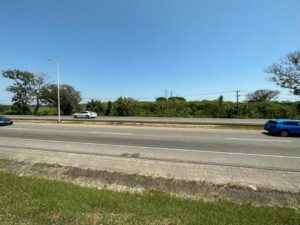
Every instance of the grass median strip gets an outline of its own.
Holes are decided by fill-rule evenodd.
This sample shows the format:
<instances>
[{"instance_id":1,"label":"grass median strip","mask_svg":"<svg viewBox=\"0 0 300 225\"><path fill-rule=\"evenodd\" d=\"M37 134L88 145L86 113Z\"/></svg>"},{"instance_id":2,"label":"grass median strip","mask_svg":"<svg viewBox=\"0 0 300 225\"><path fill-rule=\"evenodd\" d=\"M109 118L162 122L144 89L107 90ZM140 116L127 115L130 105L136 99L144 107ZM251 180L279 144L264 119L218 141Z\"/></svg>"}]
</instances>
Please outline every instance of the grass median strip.
<instances>
[{"instance_id":1,"label":"grass median strip","mask_svg":"<svg viewBox=\"0 0 300 225\"><path fill-rule=\"evenodd\" d=\"M143 127L147 127L176 128L188 128L219 129L245 130L263 130L263 125L259 125L251 124L247 125L233 124L221 124L215 123L217 124L198 123L200 124L194 123L173 123L163 122L165 123L159 122L148 122L148 123L129 121L113 121L109 122L105 121L83 120L62 120L61 124L78 125L92 125L115 126L122 126ZM57 124L57 121L53 120L31 120L15 119L15 122L20 123L25 123L50 124Z\"/></svg>"},{"instance_id":2,"label":"grass median strip","mask_svg":"<svg viewBox=\"0 0 300 225\"><path fill-rule=\"evenodd\" d=\"M31 177L20 177L10 173L0 172L0 224L85 224L108 224L112 225L159 224L163 225L180 224L200 224L204 225L225 224L244 224L242 225L265 224L276 225L282 224L295 225L300 224L300 209L268 207L255 207L248 204L239 204L222 201L205 202L201 200L184 199L157 192L146 192L142 194L123 193L106 190L100 190L82 187L72 184L58 181L54 181Z\"/></svg>"}]
</instances>

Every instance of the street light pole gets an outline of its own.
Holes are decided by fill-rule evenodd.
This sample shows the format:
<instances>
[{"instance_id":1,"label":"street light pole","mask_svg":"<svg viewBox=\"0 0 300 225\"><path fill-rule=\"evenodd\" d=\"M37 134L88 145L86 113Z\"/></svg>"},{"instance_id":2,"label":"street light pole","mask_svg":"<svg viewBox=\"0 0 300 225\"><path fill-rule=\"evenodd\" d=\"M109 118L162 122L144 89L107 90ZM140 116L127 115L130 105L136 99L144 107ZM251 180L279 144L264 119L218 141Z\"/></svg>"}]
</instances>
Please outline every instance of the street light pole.
<instances>
[{"instance_id":1,"label":"street light pole","mask_svg":"<svg viewBox=\"0 0 300 225\"><path fill-rule=\"evenodd\" d=\"M61 120L61 116L60 101L60 68L61 64L57 62L56 62L49 58L48 60L51 62L55 63L56 64L57 74L57 92L58 96L57 94L58 110L58 121L60 124Z\"/></svg>"},{"instance_id":2,"label":"street light pole","mask_svg":"<svg viewBox=\"0 0 300 225\"><path fill-rule=\"evenodd\" d=\"M60 106L60 77L59 70L60 64L58 63L56 63L57 67L57 87L58 85L57 89L58 87L57 93L58 91L58 120L59 124L61 122L61 118L59 117L61 117Z\"/></svg>"}]
</instances>

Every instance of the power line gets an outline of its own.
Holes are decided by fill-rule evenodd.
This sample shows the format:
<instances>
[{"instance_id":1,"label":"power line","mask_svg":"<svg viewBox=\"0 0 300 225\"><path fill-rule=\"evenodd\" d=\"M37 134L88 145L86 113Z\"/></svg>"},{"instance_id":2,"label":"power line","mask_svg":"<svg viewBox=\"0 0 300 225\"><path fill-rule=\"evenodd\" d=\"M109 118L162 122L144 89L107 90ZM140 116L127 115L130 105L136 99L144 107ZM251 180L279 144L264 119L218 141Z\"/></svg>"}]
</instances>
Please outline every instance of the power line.
<instances>
[{"instance_id":1,"label":"power line","mask_svg":"<svg viewBox=\"0 0 300 225\"><path fill-rule=\"evenodd\" d=\"M195 94L179 95L182 97L190 97L205 96L218 95L227 94L231 94L235 92L236 91L231 90L231 91L216 92L212 92L204 93ZM114 100L120 97L111 98L111 97L96 98L94 97L85 97L82 99L89 100L93 99L96 100ZM136 97L134 98L141 99L155 99L161 95L157 95L155 96L140 97ZM166 92L165 90L165 94L166 96Z\"/></svg>"}]
</instances>

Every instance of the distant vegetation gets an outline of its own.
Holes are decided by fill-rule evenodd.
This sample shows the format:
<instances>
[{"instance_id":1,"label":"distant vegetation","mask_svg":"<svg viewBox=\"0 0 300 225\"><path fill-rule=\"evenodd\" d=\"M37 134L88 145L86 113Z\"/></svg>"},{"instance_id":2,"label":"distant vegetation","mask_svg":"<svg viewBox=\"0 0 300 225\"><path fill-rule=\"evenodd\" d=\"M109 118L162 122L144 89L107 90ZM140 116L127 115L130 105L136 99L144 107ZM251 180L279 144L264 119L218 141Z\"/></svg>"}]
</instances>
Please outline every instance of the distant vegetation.
<instances>
[{"instance_id":1,"label":"distant vegetation","mask_svg":"<svg viewBox=\"0 0 300 225\"><path fill-rule=\"evenodd\" d=\"M169 100L165 101L145 102L139 102L130 98L120 98L114 102L107 102L93 101L97 103L97 107L91 107L91 101L86 105L86 109L89 110L96 111L98 115L113 116L139 116L170 117L194 117L233 118L300 118L300 102L276 102L266 101L252 102L254 101L244 102L239 104L239 110L238 112L236 103L223 101L222 96L218 99L213 101L202 100L204 101L175 101ZM84 108L85 104L80 106Z\"/></svg>"},{"instance_id":2,"label":"distant vegetation","mask_svg":"<svg viewBox=\"0 0 300 225\"><path fill-rule=\"evenodd\" d=\"M167 117L197 117L242 118L300 118L300 102L282 102L276 101L279 91L263 89L255 91L246 95L246 101L237 104L233 102L224 101L223 96L220 96L217 100L188 101L184 98L179 96L165 97L159 97L153 102L144 102L138 101L132 98L120 97L116 101L103 102L96 100L92 100L86 104L80 104L81 98L81 94L73 87L63 83L60 87L61 110L63 115L68 115L80 110L88 110L97 112L101 116L144 116ZM2 71L2 77L9 79L14 83L5 89L13 94L12 102L13 106L8 106L0 105L0 114L23 114L46 115L57 115L57 84L52 84L47 82L47 77L43 74L35 74L27 71L15 70ZM295 95L300 96L300 50L288 54L282 59L280 63L273 64L264 71L271 74L270 80L283 88L287 88Z\"/></svg>"},{"instance_id":3,"label":"distant vegetation","mask_svg":"<svg viewBox=\"0 0 300 225\"><path fill-rule=\"evenodd\" d=\"M261 101L254 102L254 101L243 102L239 104L239 110L238 112L236 103L224 101L221 96L219 99L211 101L206 100L200 101L174 101L170 100L150 102L143 102L137 101L131 98L120 98L113 102L102 102L97 100L93 100L85 104L78 105L78 110L89 110L97 112L99 116L137 116L172 117L196 117L201 118L201 117L224 118L300 118L300 102L283 102ZM55 107L47 106L41 106L36 114L37 115L56 115L57 111ZM11 106L0 106L0 114L15 114ZM31 106L29 109L32 115L36 106ZM69 115L73 112L69 111L69 113L64 113L65 115Z\"/></svg>"}]
</instances>

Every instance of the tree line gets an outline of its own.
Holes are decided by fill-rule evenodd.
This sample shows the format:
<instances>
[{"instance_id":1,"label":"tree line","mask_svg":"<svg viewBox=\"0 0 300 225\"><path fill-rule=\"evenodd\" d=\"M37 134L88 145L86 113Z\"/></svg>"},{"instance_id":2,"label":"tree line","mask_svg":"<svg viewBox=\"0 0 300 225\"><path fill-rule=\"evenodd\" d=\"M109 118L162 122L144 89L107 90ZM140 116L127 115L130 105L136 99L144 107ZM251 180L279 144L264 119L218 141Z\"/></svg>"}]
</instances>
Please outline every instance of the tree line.
<instances>
[{"instance_id":1,"label":"tree line","mask_svg":"<svg viewBox=\"0 0 300 225\"><path fill-rule=\"evenodd\" d=\"M203 117L222 118L289 118L300 119L300 102L279 102L273 101L251 102L243 102L239 104L239 109L237 112L237 106L235 102L221 101L222 96L218 99L209 101L208 100L198 101L165 101L143 102L130 98L121 97L115 101L102 102L98 100L92 100L85 104L78 104L78 110L88 110L97 112L99 116L139 116L170 117L192 117L199 118ZM55 107L49 107L42 105L36 115L58 115ZM7 114L17 114L11 110L11 106L0 106L0 113ZM67 113L62 111L63 115L69 115L77 110ZM36 106L32 106L33 109Z\"/></svg>"},{"instance_id":2,"label":"tree line","mask_svg":"<svg viewBox=\"0 0 300 225\"><path fill-rule=\"evenodd\" d=\"M162 101L159 99L153 102L143 102L137 101L131 98L120 98L113 102L102 102L97 100L93 100L87 103L84 107L88 110L95 111L100 115L109 116L143 116L166 117L196 117L200 118L203 117L226 118L300 118L300 102L287 102L265 101L246 101L239 104L239 109L238 111L236 103L228 101L223 101L223 97L221 95L217 100L189 101Z\"/></svg>"},{"instance_id":3,"label":"tree line","mask_svg":"<svg viewBox=\"0 0 300 225\"><path fill-rule=\"evenodd\" d=\"M280 102L276 101L279 91L263 89L255 91L246 95L246 101L239 103L239 108L235 103L227 101L221 95L218 99L209 101L205 100L201 101L187 101L182 97L158 97L154 102L140 102L132 98L127 98L121 97L115 101L102 102L98 100L92 100L86 104L80 104L82 98L80 92L76 90L73 86L63 83L60 87L60 92L61 110L63 115L69 115L78 110L89 110L97 112L99 115L114 116L148 116L191 117L209 117L232 118L236 117L247 118L270 118L274 117L281 118L300 118L300 102ZM38 114L49 115L57 113L54 109L58 106L57 98L58 88L56 84L48 82L46 74L37 74L25 71L15 69L11 70L2 71L2 77L9 79L14 83L5 89L13 94L12 101L12 106L0 106L0 112L16 114ZM300 50L288 54L278 62L268 67L265 72L271 74L270 80L283 88L287 88L295 95L300 96Z\"/></svg>"}]
</instances>

